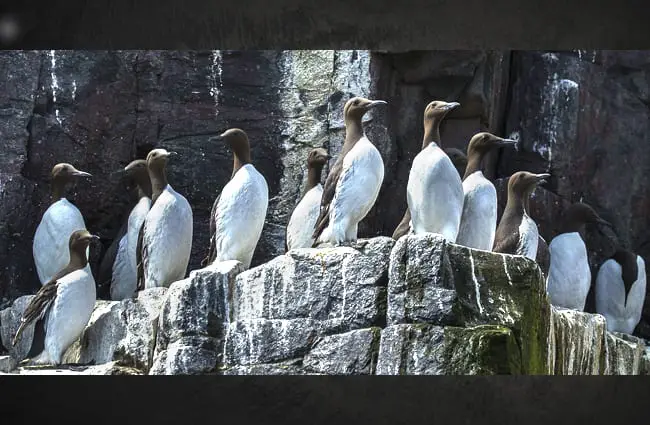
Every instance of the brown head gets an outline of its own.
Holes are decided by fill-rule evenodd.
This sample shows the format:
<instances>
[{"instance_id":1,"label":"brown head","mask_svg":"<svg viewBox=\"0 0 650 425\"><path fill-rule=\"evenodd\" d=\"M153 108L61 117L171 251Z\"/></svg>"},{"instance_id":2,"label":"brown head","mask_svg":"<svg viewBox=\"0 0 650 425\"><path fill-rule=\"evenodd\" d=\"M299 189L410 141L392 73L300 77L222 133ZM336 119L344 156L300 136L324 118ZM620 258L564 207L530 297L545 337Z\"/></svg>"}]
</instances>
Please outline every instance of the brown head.
<instances>
[{"instance_id":1,"label":"brown head","mask_svg":"<svg viewBox=\"0 0 650 425\"><path fill-rule=\"evenodd\" d=\"M440 139L439 128L442 121L448 114L449 112L461 106L458 102L448 102L438 100L430 102L425 108L424 113L424 139L422 148L426 147L431 142L440 143Z\"/></svg>"},{"instance_id":2,"label":"brown head","mask_svg":"<svg viewBox=\"0 0 650 425\"><path fill-rule=\"evenodd\" d=\"M147 167L152 187L152 200L154 203L157 198L167 186L166 167L169 157L177 154L176 152L168 151L159 147L149 152L146 159Z\"/></svg>"},{"instance_id":3,"label":"brown head","mask_svg":"<svg viewBox=\"0 0 650 425\"><path fill-rule=\"evenodd\" d=\"M82 268L87 264L88 260L86 253L87 249L92 241L97 241L101 238L98 236L90 234L86 229L74 231L71 235L69 241L70 264Z\"/></svg>"},{"instance_id":4,"label":"brown head","mask_svg":"<svg viewBox=\"0 0 650 425\"><path fill-rule=\"evenodd\" d=\"M585 224L593 224L600 225L612 228L612 224L601 218L593 208L587 204L583 203L575 203L568 207L564 213L560 232L563 233L579 232Z\"/></svg>"},{"instance_id":5,"label":"brown head","mask_svg":"<svg viewBox=\"0 0 650 425\"><path fill-rule=\"evenodd\" d=\"M371 109L377 106L382 105L387 105L387 102L382 100L372 100L361 97L354 97L349 99L344 106L344 113L345 121L348 122L349 121L360 122L364 115Z\"/></svg>"},{"instance_id":6,"label":"brown head","mask_svg":"<svg viewBox=\"0 0 650 425\"><path fill-rule=\"evenodd\" d=\"M52 192L54 200L58 200L63 196L66 185L71 182L80 177L92 177L91 174L77 169L69 163L59 163L54 166L51 173L52 187Z\"/></svg>"},{"instance_id":7,"label":"brown head","mask_svg":"<svg viewBox=\"0 0 650 425\"><path fill-rule=\"evenodd\" d=\"M515 172L509 179L508 184L508 199L507 203L515 202L524 205L524 200L527 199L537 186L546 182L546 181L551 175L547 173L536 174L525 171Z\"/></svg>"},{"instance_id":8,"label":"brown head","mask_svg":"<svg viewBox=\"0 0 650 425\"><path fill-rule=\"evenodd\" d=\"M517 143L515 140L502 138L487 132L481 132L476 134L471 138L467 148L468 165L465 172L464 177L466 177L481 169L481 164L484 157L490 150L502 147L515 147Z\"/></svg>"},{"instance_id":9,"label":"brown head","mask_svg":"<svg viewBox=\"0 0 650 425\"><path fill-rule=\"evenodd\" d=\"M460 149L454 148L445 148L444 151L448 156L451 160L458 172L461 177L464 175L467 164L467 156Z\"/></svg>"},{"instance_id":10,"label":"brown head","mask_svg":"<svg viewBox=\"0 0 650 425\"><path fill-rule=\"evenodd\" d=\"M227 130L218 136L217 136L211 140L225 142L233 153L233 171L232 175L234 175L242 166L251 162L250 145L248 136L244 131L238 128L232 128Z\"/></svg>"},{"instance_id":11,"label":"brown head","mask_svg":"<svg viewBox=\"0 0 650 425\"><path fill-rule=\"evenodd\" d=\"M307 190L311 189L319 183L321 179L322 170L324 166L328 161L330 157L328 153L325 149L321 148L315 148L310 151L307 158L308 172Z\"/></svg>"},{"instance_id":12,"label":"brown head","mask_svg":"<svg viewBox=\"0 0 650 425\"><path fill-rule=\"evenodd\" d=\"M151 197L151 192L152 192L150 179L147 166L147 161L142 159L138 159L131 162L122 170L127 177L132 179L136 183L138 187L140 192L140 196L146 196Z\"/></svg>"}]
</instances>

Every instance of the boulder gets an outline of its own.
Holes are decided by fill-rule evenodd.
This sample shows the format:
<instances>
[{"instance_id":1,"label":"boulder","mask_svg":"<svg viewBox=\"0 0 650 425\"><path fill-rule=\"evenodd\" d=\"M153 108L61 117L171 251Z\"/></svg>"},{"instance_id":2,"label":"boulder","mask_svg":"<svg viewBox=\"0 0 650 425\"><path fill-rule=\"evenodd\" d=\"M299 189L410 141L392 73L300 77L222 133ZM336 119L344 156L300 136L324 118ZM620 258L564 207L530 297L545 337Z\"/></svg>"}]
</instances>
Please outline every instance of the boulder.
<instances>
[{"instance_id":1,"label":"boulder","mask_svg":"<svg viewBox=\"0 0 650 425\"><path fill-rule=\"evenodd\" d=\"M4 356L0 356L0 372L7 373L8 373L12 371L16 368L17 364L16 360L12 357L8 355L2 355Z\"/></svg>"},{"instance_id":2,"label":"boulder","mask_svg":"<svg viewBox=\"0 0 650 425\"><path fill-rule=\"evenodd\" d=\"M141 370L121 365L119 362L116 361L90 366L61 366L57 368L49 367L20 367L15 373L22 375L107 375L140 375L144 374Z\"/></svg>"},{"instance_id":3,"label":"boulder","mask_svg":"<svg viewBox=\"0 0 650 425\"><path fill-rule=\"evenodd\" d=\"M152 363L158 325L159 314L167 288L159 287L146 289L137 293L137 298L120 301L97 301L95 308L87 326L79 340L68 349L64 357L64 363L80 363L85 364L92 362L99 364L117 361L122 365L146 371L151 367Z\"/></svg>"},{"instance_id":4,"label":"boulder","mask_svg":"<svg viewBox=\"0 0 650 425\"><path fill-rule=\"evenodd\" d=\"M351 375L368 375L375 374L381 332L381 328L374 328L362 329L324 337L317 341L311 350L303 359L303 365L306 370L324 374Z\"/></svg>"},{"instance_id":5,"label":"boulder","mask_svg":"<svg viewBox=\"0 0 650 425\"><path fill-rule=\"evenodd\" d=\"M34 330L34 323L27 326L16 346L12 346L12 341L16 332L19 327L23 312L27 307L33 296L34 295L28 295L17 298L11 306L5 309L0 312L0 335L2 344L9 353L12 358L19 362L23 360L29 352L32 342Z\"/></svg>"},{"instance_id":6,"label":"boulder","mask_svg":"<svg viewBox=\"0 0 650 425\"><path fill-rule=\"evenodd\" d=\"M229 311L230 288L235 284L235 276L242 271L242 265L235 260L213 264L205 268L192 271L188 278L174 283L170 286L162 305L159 321L153 365L149 374L193 374L206 373L216 369L218 361L222 356L222 348Z\"/></svg>"},{"instance_id":7,"label":"boulder","mask_svg":"<svg viewBox=\"0 0 650 425\"><path fill-rule=\"evenodd\" d=\"M550 373L556 375L596 375L603 374L607 355L605 342L607 335L605 318L603 316L566 309L551 306L551 329L549 333L549 355L547 363Z\"/></svg>"},{"instance_id":8,"label":"boulder","mask_svg":"<svg viewBox=\"0 0 650 425\"><path fill-rule=\"evenodd\" d=\"M646 348L643 340L627 334L607 332L607 336L605 342L605 366L603 372L606 375L639 375L643 373L644 367L644 356L646 353Z\"/></svg>"},{"instance_id":9,"label":"boulder","mask_svg":"<svg viewBox=\"0 0 650 425\"><path fill-rule=\"evenodd\" d=\"M503 326L512 330L522 351L521 363L523 372L531 374L546 373L545 365L547 356L546 340L550 324L550 311L545 292L545 284L541 271L535 262L523 257L477 250L446 242L439 234L405 235L396 244L391 254L388 290L388 325L406 323L466 327L485 325Z\"/></svg>"},{"instance_id":10,"label":"boulder","mask_svg":"<svg viewBox=\"0 0 650 425\"><path fill-rule=\"evenodd\" d=\"M476 375L515 374L521 373L521 354L512 331L504 327L491 325L485 325L467 328L449 327L421 324L398 324L389 326L382 331L377 367L377 375Z\"/></svg>"}]
</instances>

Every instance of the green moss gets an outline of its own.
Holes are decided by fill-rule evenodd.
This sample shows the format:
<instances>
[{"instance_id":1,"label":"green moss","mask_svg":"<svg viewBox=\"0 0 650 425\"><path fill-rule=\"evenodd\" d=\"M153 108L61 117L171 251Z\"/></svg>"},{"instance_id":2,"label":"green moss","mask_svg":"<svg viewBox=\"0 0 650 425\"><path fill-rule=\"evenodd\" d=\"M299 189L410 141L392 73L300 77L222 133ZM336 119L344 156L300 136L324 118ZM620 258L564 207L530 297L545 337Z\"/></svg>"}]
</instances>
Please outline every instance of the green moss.
<instances>
[{"instance_id":1,"label":"green moss","mask_svg":"<svg viewBox=\"0 0 650 425\"><path fill-rule=\"evenodd\" d=\"M485 325L468 328L446 327L444 331L444 343L443 358L446 365L447 374L507 375L520 374L522 370L520 352L515 339L511 330L501 326Z\"/></svg>"}]
</instances>

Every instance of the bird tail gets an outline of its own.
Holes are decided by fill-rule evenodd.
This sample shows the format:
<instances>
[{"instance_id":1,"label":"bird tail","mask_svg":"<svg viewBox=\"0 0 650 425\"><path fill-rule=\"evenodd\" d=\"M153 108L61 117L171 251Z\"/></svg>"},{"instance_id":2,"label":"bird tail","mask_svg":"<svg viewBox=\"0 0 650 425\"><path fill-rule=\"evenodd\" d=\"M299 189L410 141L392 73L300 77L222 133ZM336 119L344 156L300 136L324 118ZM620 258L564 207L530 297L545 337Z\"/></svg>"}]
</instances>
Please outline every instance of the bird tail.
<instances>
[{"instance_id":1,"label":"bird tail","mask_svg":"<svg viewBox=\"0 0 650 425\"><path fill-rule=\"evenodd\" d=\"M17 343L21 336L23 332L26 327L27 323L26 321L21 321L21 323L12 341L12 346L16 346Z\"/></svg>"}]
</instances>

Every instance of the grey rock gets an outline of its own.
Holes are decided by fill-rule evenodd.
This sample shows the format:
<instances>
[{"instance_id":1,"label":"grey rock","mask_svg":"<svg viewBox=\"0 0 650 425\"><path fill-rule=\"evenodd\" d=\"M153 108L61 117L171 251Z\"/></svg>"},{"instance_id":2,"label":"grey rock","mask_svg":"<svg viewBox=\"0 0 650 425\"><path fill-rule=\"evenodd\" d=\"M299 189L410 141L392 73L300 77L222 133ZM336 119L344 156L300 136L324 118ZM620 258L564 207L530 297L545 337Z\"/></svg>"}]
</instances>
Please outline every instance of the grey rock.
<instances>
[{"instance_id":1,"label":"grey rock","mask_svg":"<svg viewBox=\"0 0 650 425\"><path fill-rule=\"evenodd\" d=\"M306 371L300 364L300 360L289 360L287 361L269 364L260 364L245 366L235 365L237 366L221 367L221 375L322 375L324 374Z\"/></svg>"},{"instance_id":2,"label":"grey rock","mask_svg":"<svg viewBox=\"0 0 650 425\"><path fill-rule=\"evenodd\" d=\"M70 347L64 357L64 363L79 363L86 364L92 361L96 364L107 363L113 361L117 361L122 365L139 369L145 372L149 370L152 364L160 311L167 288L160 287L148 289L138 292L137 298L120 301L97 301L96 305L90 320L79 340Z\"/></svg>"},{"instance_id":3,"label":"grey rock","mask_svg":"<svg viewBox=\"0 0 650 425\"><path fill-rule=\"evenodd\" d=\"M303 365L306 370L325 374L366 375L374 374L376 365L381 331L380 327L351 331L346 333L323 337L321 340L317 341L313 349L303 358Z\"/></svg>"},{"instance_id":4,"label":"grey rock","mask_svg":"<svg viewBox=\"0 0 650 425\"><path fill-rule=\"evenodd\" d=\"M642 367L641 374L644 375L650 375L650 346L647 346L644 352L644 354L642 358Z\"/></svg>"},{"instance_id":5,"label":"grey rock","mask_svg":"<svg viewBox=\"0 0 650 425\"><path fill-rule=\"evenodd\" d=\"M5 309L0 312L0 336L2 340L2 344L12 357L17 361L23 360L29 352L32 342L35 324L31 324L27 326L16 346L12 346L12 341L16 332L19 328L22 315L34 295L28 295L17 298L11 306Z\"/></svg>"},{"instance_id":6,"label":"grey rock","mask_svg":"<svg viewBox=\"0 0 650 425\"><path fill-rule=\"evenodd\" d=\"M376 374L381 375L434 375L517 374L521 373L521 363L520 352L512 331L503 327L487 325L470 328L443 327L433 325L399 324L387 327L382 332Z\"/></svg>"},{"instance_id":7,"label":"grey rock","mask_svg":"<svg viewBox=\"0 0 650 425\"><path fill-rule=\"evenodd\" d=\"M266 363L272 363L302 357L312 348L321 332L320 322L310 319L245 319L229 324L225 338L223 366L238 365L248 365Z\"/></svg>"},{"instance_id":8,"label":"grey rock","mask_svg":"<svg viewBox=\"0 0 650 425\"><path fill-rule=\"evenodd\" d=\"M643 340L626 334L607 332L605 343L605 365L603 374L608 375L640 375L643 371L643 358L646 353L646 348Z\"/></svg>"},{"instance_id":9,"label":"grey rock","mask_svg":"<svg viewBox=\"0 0 650 425\"><path fill-rule=\"evenodd\" d=\"M219 340L210 337L202 336L185 336L167 345L166 349L160 352L156 357L153 365L149 372L150 375L189 375L208 374L215 371L219 356L217 352L219 348Z\"/></svg>"},{"instance_id":10,"label":"grey rock","mask_svg":"<svg viewBox=\"0 0 650 425\"><path fill-rule=\"evenodd\" d=\"M324 326L339 332L381 324L385 319L386 278L390 252L394 242L391 238L380 237L358 241L353 246L330 248L313 248L296 249L265 264L240 274L236 279L231 302L231 321L236 321L261 318L270 319L288 319L307 318L324 322Z\"/></svg>"},{"instance_id":11,"label":"grey rock","mask_svg":"<svg viewBox=\"0 0 650 425\"><path fill-rule=\"evenodd\" d=\"M4 356L0 356L0 372L7 373L8 373L12 371L16 368L17 364L16 360L12 357L8 355L2 355Z\"/></svg>"},{"instance_id":12,"label":"grey rock","mask_svg":"<svg viewBox=\"0 0 650 425\"><path fill-rule=\"evenodd\" d=\"M230 289L234 284L236 275L242 271L242 265L236 260L213 264L205 268L193 271L188 278L174 283L169 287L160 314L152 372L152 374L169 374L176 373L193 374L215 369L222 354L222 347L226 323L229 316L229 305Z\"/></svg>"},{"instance_id":13,"label":"grey rock","mask_svg":"<svg viewBox=\"0 0 650 425\"><path fill-rule=\"evenodd\" d=\"M551 306L551 331L549 335L549 351L547 363L549 373L557 375L597 375L604 373L606 358L606 350L605 341L607 332L605 318L602 316Z\"/></svg>"},{"instance_id":14,"label":"grey rock","mask_svg":"<svg viewBox=\"0 0 650 425\"><path fill-rule=\"evenodd\" d=\"M73 366L53 368L51 367L22 367L17 370L17 373L21 375L107 375L143 375L142 371L134 368L123 366L116 361L92 366Z\"/></svg>"}]
</instances>

